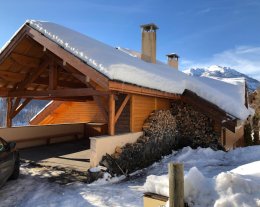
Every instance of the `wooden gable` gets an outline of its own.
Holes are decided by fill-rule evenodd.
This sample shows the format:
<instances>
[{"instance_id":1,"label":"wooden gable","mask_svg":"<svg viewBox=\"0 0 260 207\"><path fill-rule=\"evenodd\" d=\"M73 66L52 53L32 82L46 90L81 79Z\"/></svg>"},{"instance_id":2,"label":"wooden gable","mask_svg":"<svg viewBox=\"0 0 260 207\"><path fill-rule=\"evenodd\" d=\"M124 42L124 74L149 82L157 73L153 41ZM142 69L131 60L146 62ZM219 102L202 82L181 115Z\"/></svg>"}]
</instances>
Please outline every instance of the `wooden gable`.
<instances>
[{"instance_id":1,"label":"wooden gable","mask_svg":"<svg viewBox=\"0 0 260 207\"><path fill-rule=\"evenodd\" d=\"M87 123L91 122L100 123L106 123L106 121L99 109L99 108L95 101L79 102L70 102L54 101L51 103L32 119L30 122L31 125L44 125L53 124L76 123Z\"/></svg>"}]
</instances>

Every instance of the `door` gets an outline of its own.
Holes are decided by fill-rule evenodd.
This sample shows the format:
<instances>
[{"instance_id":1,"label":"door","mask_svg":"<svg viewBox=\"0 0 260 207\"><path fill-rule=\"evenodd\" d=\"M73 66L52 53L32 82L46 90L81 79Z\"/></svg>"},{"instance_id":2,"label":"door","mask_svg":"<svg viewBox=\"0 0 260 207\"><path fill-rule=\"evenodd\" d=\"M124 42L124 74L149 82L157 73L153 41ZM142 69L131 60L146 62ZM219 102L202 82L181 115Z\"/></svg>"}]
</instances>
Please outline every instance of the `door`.
<instances>
[{"instance_id":1,"label":"door","mask_svg":"<svg viewBox=\"0 0 260 207\"><path fill-rule=\"evenodd\" d=\"M9 178L12 172L13 166L13 159L12 154L8 149L8 145L4 140L0 138L0 186Z\"/></svg>"}]
</instances>

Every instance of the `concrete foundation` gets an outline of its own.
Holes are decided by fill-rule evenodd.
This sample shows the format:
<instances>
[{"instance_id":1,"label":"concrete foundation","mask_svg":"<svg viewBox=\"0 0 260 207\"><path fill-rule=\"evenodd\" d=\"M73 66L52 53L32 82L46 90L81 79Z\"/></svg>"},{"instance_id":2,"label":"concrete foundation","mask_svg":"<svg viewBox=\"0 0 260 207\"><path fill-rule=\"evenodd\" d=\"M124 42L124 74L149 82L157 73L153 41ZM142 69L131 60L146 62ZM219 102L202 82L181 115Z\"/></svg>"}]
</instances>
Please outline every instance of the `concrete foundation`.
<instances>
[{"instance_id":1,"label":"concrete foundation","mask_svg":"<svg viewBox=\"0 0 260 207\"><path fill-rule=\"evenodd\" d=\"M109 154L113 154L114 153L117 146L121 147L128 143L132 143L136 142L138 138L142 135L143 135L143 132L137 132L135 133L129 133L112 136L107 136L91 137L90 140L90 146L91 150L90 159L90 166L93 167L97 166L101 160L103 156L107 153Z\"/></svg>"}]
</instances>

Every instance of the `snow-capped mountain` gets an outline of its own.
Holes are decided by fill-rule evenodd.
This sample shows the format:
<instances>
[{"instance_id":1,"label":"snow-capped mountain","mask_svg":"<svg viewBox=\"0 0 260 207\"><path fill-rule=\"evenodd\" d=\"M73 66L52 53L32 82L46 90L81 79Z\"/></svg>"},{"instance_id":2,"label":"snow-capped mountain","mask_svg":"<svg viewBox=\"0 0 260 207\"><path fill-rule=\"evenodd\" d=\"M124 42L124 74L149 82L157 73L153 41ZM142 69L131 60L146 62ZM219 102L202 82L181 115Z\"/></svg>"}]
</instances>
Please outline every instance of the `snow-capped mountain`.
<instances>
[{"instance_id":1,"label":"snow-capped mountain","mask_svg":"<svg viewBox=\"0 0 260 207\"><path fill-rule=\"evenodd\" d=\"M244 74L239 72L234 69L227 67L225 67L214 65L209 67L203 68L192 68L182 71L189 75L199 77L219 78L245 78L249 91L251 92L255 90L260 87L260 83L259 81Z\"/></svg>"}]
</instances>

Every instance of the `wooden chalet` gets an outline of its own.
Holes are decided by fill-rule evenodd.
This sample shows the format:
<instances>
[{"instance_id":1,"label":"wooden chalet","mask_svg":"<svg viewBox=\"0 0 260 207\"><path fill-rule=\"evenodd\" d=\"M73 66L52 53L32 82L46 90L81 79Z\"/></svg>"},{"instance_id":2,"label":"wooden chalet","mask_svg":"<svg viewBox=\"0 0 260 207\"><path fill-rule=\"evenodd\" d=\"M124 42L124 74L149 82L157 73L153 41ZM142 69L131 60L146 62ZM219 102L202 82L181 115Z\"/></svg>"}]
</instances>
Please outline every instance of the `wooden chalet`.
<instances>
[{"instance_id":1,"label":"wooden chalet","mask_svg":"<svg viewBox=\"0 0 260 207\"><path fill-rule=\"evenodd\" d=\"M61 46L28 23L26 23L14 36L0 54L0 96L6 98L7 102L7 109L6 126L11 127L13 118L32 100L48 100L53 101L39 114L32 120L31 124L41 125L50 124L81 122L90 123L99 123L104 125L103 134L112 135L129 132L141 132L144 121L152 111L159 109L169 109L171 100L181 100L192 105L215 121L216 130L221 131L223 127L235 132L238 119L206 100L189 90L185 90L184 94L179 94L167 92L134 84L111 79L92 66ZM146 61L154 62L154 57L150 61L147 52L144 56ZM143 24L144 33L148 26ZM153 45L151 50L155 50ZM148 46L144 45L144 49Z\"/></svg>"}]
</instances>

